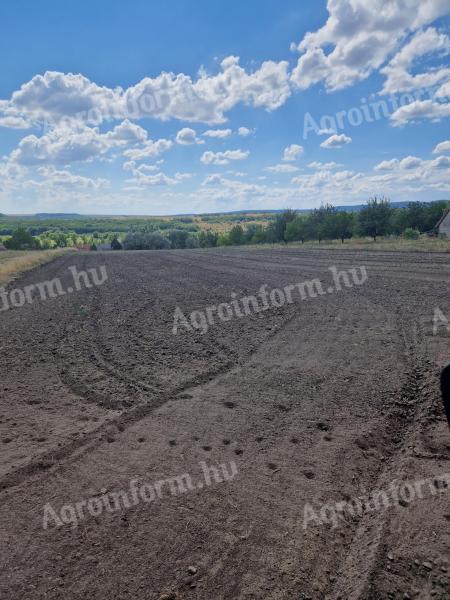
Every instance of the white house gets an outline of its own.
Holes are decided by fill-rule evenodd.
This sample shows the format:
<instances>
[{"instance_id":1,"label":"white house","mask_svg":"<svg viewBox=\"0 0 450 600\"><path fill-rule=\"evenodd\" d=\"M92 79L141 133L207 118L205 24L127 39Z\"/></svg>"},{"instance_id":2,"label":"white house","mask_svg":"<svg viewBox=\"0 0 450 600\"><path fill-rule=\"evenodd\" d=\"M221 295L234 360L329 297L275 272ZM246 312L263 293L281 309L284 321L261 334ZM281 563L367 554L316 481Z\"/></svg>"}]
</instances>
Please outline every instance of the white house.
<instances>
[{"instance_id":1,"label":"white house","mask_svg":"<svg viewBox=\"0 0 450 600\"><path fill-rule=\"evenodd\" d=\"M440 220L437 225L438 233L441 234L445 235L450 238L450 207L449 207Z\"/></svg>"}]
</instances>

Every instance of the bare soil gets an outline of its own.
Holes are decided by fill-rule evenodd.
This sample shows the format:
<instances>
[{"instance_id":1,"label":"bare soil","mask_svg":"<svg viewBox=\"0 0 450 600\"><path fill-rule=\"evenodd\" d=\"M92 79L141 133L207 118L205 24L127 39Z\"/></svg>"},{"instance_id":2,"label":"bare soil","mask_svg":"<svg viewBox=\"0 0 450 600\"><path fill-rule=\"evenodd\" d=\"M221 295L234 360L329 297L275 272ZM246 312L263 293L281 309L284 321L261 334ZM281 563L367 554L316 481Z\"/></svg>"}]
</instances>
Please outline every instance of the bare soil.
<instances>
[{"instance_id":1,"label":"bare soil","mask_svg":"<svg viewBox=\"0 0 450 600\"><path fill-rule=\"evenodd\" d=\"M1 600L54 599L187 599L350 600L450 598L450 490L425 494L423 498L346 517L338 525L312 523L304 529L305 503L315 508L390 487L392 481L411 482L450 473L450 436L439 397L438 373L450 357L449 333L443 326L433 336L433 314L438 306L450 320L450 266L447 255L290 248L278 249L69 254L22 276L12 287L22 287L59 276L67 288L72 283L68 267L76 264L78 270L106 265L109 281L99 286L0 313L0 596ZM332 264L343 270L366 265L367 283L213 326L206 332L172 333L174 309L179 306L185 314L230 300L232 291L239 297L256 293L263 283L274 289L317 277L330 287ZM187 473L199 482L201 460L211 465L236 463L238 474L232 479L95 516L87 515L77 525L42 527L45 504L57 509L103 493L129 489L132 480L150 483Z\"/></svg>"}]
</instances>

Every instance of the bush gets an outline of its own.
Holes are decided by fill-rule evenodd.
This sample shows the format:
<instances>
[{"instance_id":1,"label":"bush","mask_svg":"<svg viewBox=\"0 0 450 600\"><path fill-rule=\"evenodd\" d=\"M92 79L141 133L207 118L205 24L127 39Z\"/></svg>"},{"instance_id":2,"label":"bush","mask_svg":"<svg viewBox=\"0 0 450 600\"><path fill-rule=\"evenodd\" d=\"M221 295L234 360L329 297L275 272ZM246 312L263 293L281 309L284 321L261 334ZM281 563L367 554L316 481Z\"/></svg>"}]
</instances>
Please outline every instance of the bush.
<instances>
[{"instance_id":1,"label":"bush","mask_svg":"<svg viewBox=\"0 0 450 600\"><path fill-rule=\"evenodd\" d=\"M202 231L198 234L198 238L200 247L204 248L209 247L216 247L218 243L218 234L215 232L209 230L207 231Z\"/></svg>"},{"instance_id":2,"label":"bush","mask_svg":"<svg viewBox=\"0 0 450 600\"><path fill-rule=\"evenodd\" d=\"M170 241L172 249L182 249L186 248L186 243L189 236L188 231L184 230L174 229L167 232L167 236Z\"/></svg>"},{"instance_id":3,"label":"bush","mask_svg":"<svg viewBox=\"0 0 450 600\"><path fill-rule=\"evenodd\" d=\"M4 244L7 249L14 250L32 250L37 249L39 245L37 241L31 234L30 232L21 227L14 231L10 239L5 240Z\"/></svg>"},{"instance_id":4,"label":"bush","mask_svg":"<svg viewBox=\"0 0 450 600\"><path fill-rule=\"evenodd\" d=\"M153 250L170 249L171 245L168 239L156 232L131 232L125 238L123 244L124 250Z\"/></svg>"},{"instance_id":5,"label":"bush","mask_svg":"<svg viewBox=\"0 0 450 600\"><path fill-rule=\"evenodd\" d=\"M406 239L412 240L416 240L420 238L420 232L416 229L409 227L404 230L402 236Z\"/></svg>"},{"instance_id":6,"label":"bush","mask_svg":"<svg viewBox=\"0 0 450 600\"><path fill-rule=\"evenodd\" d=\"M186 249L192 249L199 248L200 246L199 240L195 237L193 236L191 236L187 238L185 246Z\"/></svg>"}]
</instances>

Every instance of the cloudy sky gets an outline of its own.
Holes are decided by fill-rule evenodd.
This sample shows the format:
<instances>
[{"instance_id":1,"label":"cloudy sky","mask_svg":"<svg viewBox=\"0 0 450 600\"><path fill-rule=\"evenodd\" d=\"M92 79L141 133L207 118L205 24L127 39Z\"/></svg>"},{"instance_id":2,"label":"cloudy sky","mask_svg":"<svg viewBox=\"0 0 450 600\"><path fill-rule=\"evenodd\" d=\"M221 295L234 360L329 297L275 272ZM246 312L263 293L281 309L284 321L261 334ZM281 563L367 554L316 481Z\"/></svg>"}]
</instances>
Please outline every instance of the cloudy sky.
<instances>
[{"instance_id":1,"label":"cloudy sky","mask_svg":"<svg viewBox=\"0 0 450 600\"><path fill-rule=\"evenodd\" d=\"M432 200L450 198L450 0L245 0L156 0L67 2L1 0L0 15L0 213L73 212L92 214L166 214L289 207L306 209L327 202L342 205L362 202L374 194L385 194L393 200Z\"/></svg>"}]
</instances>

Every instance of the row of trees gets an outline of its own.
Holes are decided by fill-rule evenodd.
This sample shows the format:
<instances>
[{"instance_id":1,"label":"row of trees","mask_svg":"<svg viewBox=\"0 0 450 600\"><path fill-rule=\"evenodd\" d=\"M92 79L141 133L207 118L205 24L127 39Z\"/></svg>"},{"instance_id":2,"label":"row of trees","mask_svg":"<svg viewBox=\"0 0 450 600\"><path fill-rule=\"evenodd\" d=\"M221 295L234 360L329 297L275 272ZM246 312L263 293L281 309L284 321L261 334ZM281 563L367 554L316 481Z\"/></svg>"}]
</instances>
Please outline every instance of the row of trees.
<instances>
[{"instance_id":1,"label":"row of trees","mask_svg":"<svg viewBox=\"0 0 450 600\"><path fill-rule=\"evenodd\" d=\"M235 245L317 240L317 241L338 239L342 241L356 236L371 237L376 241L379 236L396 235L417 239L421 233L432 232L449 203L447 202L422 203L416 202L409 203L406 208L392 208L389 199L374 197L359 212L350 212L339 210L330 205L325 205L306 214L300 214L293 210L287 210L280 214L266 227L251 225L244 230L240 225L233 227L227 235L219 237L219 243L225 245Z\"/></svg>"}]
</instances>

